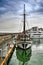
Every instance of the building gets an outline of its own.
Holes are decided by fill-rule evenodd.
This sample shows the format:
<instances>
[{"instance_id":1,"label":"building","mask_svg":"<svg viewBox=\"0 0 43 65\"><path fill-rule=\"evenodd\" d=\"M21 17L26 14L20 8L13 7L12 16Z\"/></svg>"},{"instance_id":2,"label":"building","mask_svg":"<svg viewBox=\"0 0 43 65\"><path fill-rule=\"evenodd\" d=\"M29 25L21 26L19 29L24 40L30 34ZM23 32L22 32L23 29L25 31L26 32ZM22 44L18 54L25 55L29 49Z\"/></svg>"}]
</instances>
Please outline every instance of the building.
<instances>
[{"instance_id":1,"label":"building","mask_svg":"<svg viewBox=\"0 0 43 65\"><path fill-rule=\"evenodd\" d=\"M32 27L32 31L38 31L38 27Z\"/></svg>"}]
</instances>

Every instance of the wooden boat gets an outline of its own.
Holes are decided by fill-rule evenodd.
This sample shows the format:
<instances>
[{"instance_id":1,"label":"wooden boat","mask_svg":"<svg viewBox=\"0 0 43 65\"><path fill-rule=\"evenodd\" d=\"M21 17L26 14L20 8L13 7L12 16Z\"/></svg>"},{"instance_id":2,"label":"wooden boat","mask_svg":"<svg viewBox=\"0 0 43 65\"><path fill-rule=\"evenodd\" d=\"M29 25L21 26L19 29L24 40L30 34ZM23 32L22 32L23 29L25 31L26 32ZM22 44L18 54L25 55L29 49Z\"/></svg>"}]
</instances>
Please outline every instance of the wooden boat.
<instances>
[{"instance_id":1,"label":"wooden boat","mask_svg":"<svg viewBox=\"0 0 43 65\"><path fill-rule=\"evenodd\" d=\"M18 33L17 40L17 45L19 48L26 49L31 47L31 43L30 34L28 36L25 32L25 20L26 16L25 11L25 3L24 5L24 15L23 13L24 18L24 22L22 23L24 23L23 28L23 32L19 34Z\"/></svg>"}]
</instances>

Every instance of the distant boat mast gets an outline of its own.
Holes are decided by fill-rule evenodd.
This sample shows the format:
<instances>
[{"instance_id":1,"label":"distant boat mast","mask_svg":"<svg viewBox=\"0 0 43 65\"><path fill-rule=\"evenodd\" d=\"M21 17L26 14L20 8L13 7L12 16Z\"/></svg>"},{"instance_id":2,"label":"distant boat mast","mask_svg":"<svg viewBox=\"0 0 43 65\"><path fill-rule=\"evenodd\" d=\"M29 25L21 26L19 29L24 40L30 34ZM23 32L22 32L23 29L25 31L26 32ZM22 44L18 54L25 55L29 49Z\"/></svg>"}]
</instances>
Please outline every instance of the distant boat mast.
<instances>
[{"instance_id":1,"label":"distant boat mast","mask_svg":"<svg viewBox=\"0 0 43 65\"><path fill-rule=\"evenodd\" d=\"M24 23L23 26L24 24L23 30L24 35L25 33L25 20L26 16L25 11L25 3L24 5L24 15L23 13L24 17Z\"/></svg>"}]
</instances>

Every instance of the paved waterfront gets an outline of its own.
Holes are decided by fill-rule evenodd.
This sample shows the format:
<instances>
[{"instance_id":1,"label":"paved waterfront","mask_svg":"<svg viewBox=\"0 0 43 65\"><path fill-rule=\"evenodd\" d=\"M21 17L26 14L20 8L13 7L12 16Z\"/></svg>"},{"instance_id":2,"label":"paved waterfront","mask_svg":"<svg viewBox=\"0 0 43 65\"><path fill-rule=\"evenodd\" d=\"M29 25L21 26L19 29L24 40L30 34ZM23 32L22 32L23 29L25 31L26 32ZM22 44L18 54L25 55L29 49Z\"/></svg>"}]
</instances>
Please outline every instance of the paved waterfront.
<instances>
[{"instance_id":1,"label":"paved waterfront","mask_svg":"<svg viewBox=\"0 0 43 65\"><path fill-rule=\"evenodd\" d=\"M14 41L13 37L12 39L10 39L2 43L2 45L0 45L0 65L3 60L3 57L5 57L7 53L10 48L8 48L8 43L10 43L11 47L13 45ZM3 52L1 54L1 48Z\"/></svg>"}]
</instances>

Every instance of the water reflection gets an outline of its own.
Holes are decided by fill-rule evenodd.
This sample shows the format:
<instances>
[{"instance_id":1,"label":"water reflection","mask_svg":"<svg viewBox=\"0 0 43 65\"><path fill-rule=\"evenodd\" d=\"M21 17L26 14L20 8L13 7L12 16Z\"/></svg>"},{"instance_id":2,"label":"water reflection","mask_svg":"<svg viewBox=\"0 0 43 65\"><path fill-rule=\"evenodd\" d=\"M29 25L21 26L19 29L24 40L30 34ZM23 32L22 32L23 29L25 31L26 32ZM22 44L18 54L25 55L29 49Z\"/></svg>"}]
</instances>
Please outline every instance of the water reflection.
<instances>
[{"instance_id":1,"label":"water reflection","mask_svg":"<svg viewBox=\"0 0 43 65\"><path fill-rule=\"evenodd\" d=\"M9 63L9 65L43 65L43 39L40 39L40 40L39 39L34 39L31 41L35 43L32 43L32 47L28 49L25 50L22 50L23 49L17 48L15 50ZM38 41L40 41L38 42ZM31 51L31 50L33 50ZM34 41L35 41L35 42Z\"/></svg>"},{"instance_id":2,"label":"water reflection","mask_svg":"<svg viewBox=\"0 0 43 65\"><path fill-rule=\"evenodd\" d=\"M23 62L23 64L22 65L26 64L24 63L30 60L31 54L31 48L27 49L24 50L17 47L16 50L16 55L18 60Z\"/></svg>"},{"instance_id":3,"label":"water reflection","mask_svg":"<svg viewBox=\"0 0 43 65\"><path fill-rule=\"evenodd\" d=\"M39 46L41 43L41 39L34 39L32 40L34 45Z\"/></svg>"}]
</instances>

